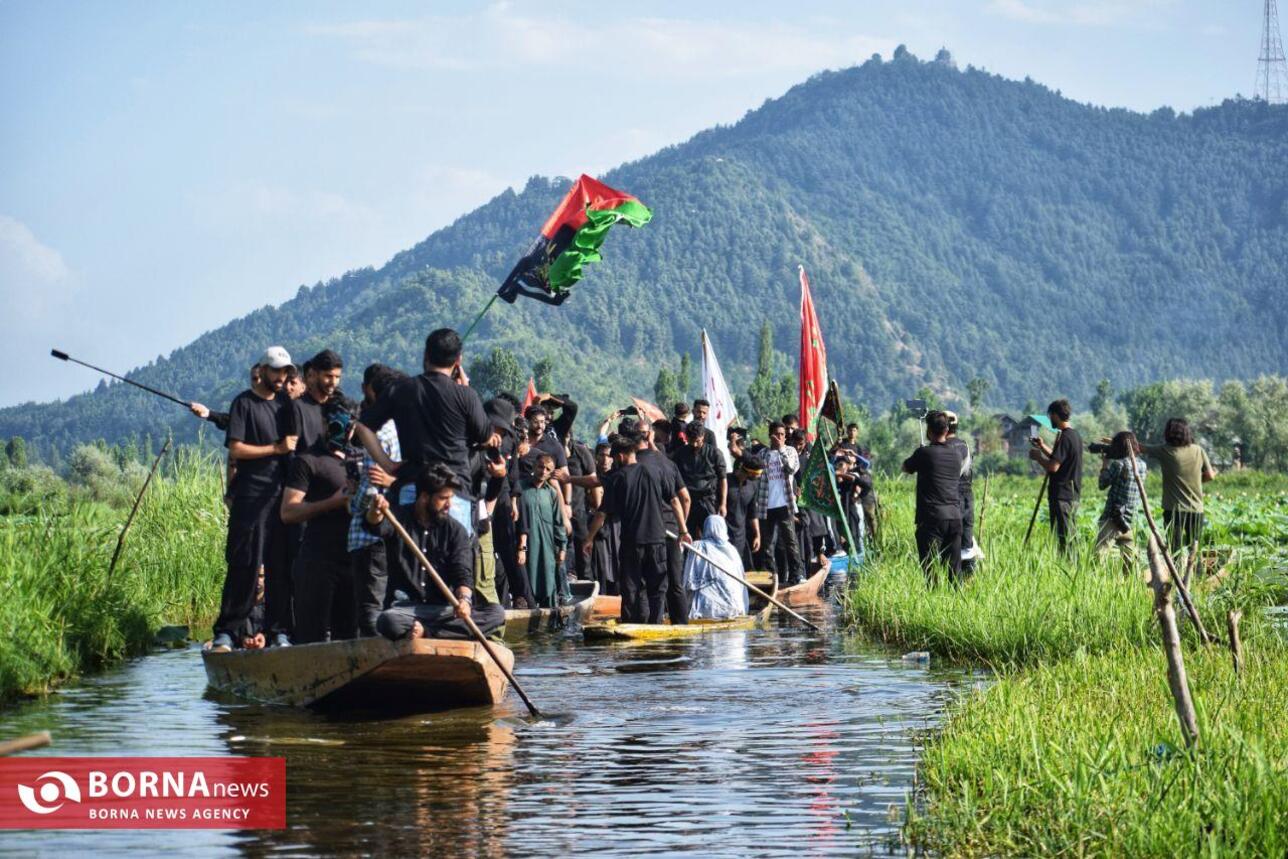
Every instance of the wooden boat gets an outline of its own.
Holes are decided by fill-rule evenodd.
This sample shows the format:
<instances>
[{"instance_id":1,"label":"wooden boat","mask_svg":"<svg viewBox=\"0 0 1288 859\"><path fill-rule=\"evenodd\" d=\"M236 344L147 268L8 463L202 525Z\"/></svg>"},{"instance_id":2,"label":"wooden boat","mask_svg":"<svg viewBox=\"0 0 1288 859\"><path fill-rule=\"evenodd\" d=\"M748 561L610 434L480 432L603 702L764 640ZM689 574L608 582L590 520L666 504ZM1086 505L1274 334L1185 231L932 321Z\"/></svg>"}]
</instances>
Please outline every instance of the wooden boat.
<instances>
[{"instance_id":1,"label":"wooden boat","mask_svg":"<svg viewBox=\"0 0 1288 859\"><path fill-rule=\"evenodd\" d=\"M724 620L694 619L683 625L622 623L615 619L584 625L583 636L586 641L650 641L681 638L734 630L743 630L753 628L766 621L774 609L773 604L766 604L763 608L752 614ZM769 592L776 596L776 583ZM620 597L618 603L620 612Z\"/></svg>"},{"instance_id":2,"label":"wooden boat","mask_svg":"<svg viewBox=\"0 0 1288 859\"><path fill-rule=\"evenodd\" d=\"M202 653L210 688L260 703L325 708L385 709L409 712L495 704L503 698L508 681L480 644L471 640L447 639L407 639L396 641L376 637L266 649ZM504 645L492 645L509 670L513 668L513 653Z\"/></svg>"},{"instance_id":3,"label":"wooden boat","mask_svg":"<svg viewBox=\"0 0 1288 859\"><path fill-rule=\"evenodd\" d=\"M599 591L599 582L574 581L568 584L574 600L572 604L555 608L519 610L506 610L506 621L503 634L506 639L513 641L531 635L563 628L571 620L583 623L590 619Z\"/></svg>"},{"instance_id":4,"label":"wooden boat","mask_svg":"<svg viewBox=\"0 0 1288 859\"><path fill-rule=\"evenodd\" d=\"M818 601L830 572L828 567L823 567L803 582L776 591L775 598L789 607L807 605ZM747 574L747 581L769 593L776 576L770 572L753 571ZM763 605L765 601L753 592L750 597L753 606Z\"/></svg>"},{"instance_id":5,"label":"wooden boat","mask_svg":"<svg viewBox=\"0 0 1288 859\"><path fill-rule=\"evenodd\" d=\"M605 595L601 594L595 598L588 621L595 622L620 619L621 614L621 595Z\"/></svg>"}]
</instances>

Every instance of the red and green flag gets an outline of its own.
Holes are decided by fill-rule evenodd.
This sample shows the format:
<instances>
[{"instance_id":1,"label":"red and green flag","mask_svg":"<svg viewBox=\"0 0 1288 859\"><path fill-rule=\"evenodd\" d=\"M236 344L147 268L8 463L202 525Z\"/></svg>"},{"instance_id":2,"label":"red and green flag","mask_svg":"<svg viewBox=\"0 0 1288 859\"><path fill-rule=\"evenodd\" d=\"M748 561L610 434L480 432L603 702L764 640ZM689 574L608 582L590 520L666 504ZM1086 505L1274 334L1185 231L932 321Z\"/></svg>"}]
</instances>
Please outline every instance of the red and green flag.
<instances>
[{"instance_id":1,"label":"red and green flag","mask_svg":"<svg viewBox=\"0 0 1288 859\"><path fill-rule=\"evenodd\" d=\"M601 260L600 249L610 228L620 221L636 228L648 223L652 216L651 211L632 195L616 190L589 176L583 174L573 185L543 226L539 235L508 276L498 291L498 296L510 304L523 295L548 304L559 305L569 296L571 286L582 278L584 264Z\"/></svg>"}]
</instances>

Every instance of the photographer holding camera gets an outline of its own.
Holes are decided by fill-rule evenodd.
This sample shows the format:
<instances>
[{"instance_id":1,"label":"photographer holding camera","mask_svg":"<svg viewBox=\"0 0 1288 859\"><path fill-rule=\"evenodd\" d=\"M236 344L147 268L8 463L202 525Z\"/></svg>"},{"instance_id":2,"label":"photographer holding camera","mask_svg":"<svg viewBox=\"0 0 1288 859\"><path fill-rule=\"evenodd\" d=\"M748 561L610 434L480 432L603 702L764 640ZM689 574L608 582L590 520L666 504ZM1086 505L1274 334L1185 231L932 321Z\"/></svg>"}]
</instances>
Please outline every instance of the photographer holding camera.
<instances>
[{"instance_id":1,"label":"photographer holding camera","mask_svg":"<svg viewBox=\"0 0 1288 859\"><path fill-rule=\"evenodd\" d=\"M1169 551L1174 555L1198 542L1204 525L1204 499L1203 484L1215 478L1216 473L1206 453L1194 440L1189 424L1184 418L1174 417L1167 421L1164 430L1164 443L1160 445L1143 445L1142 449L1146 455L1158 461L1162 477L1162 501L1164 525L1168 533Z\"/></svg>"},{"instance_id":2,"label":"photographer holding camera","mask_svg":"<svg viewBox=\"0 0 1288 859\"><path fill-rule=\"evenodd\" d=\"M1061 553L1068 555L1072 546L1070 538L1074 531L1076 511L1080 499L1083 446L1080 436L1069 423L1072 411L1069 401L1064 398L1051 402L1047 409L1047 415L1058 434L1054 445L1050 447L1039 437L1031 438L1029 457L1040 465L1048 475L1048 505L1051 528L1057 538Z\"/></svg>"},{"instance_id":3,"label":"photographer holding camera","mask_svg":"<svg viewBox=\"0 0 1288 859\"><path fill-rule=\"evenodd\" d=\"M1098 478L1099 489L1107 490L1106 502L1100 518L1095 550L1099 557L1116 547L1122 556L1125 574L1130 574L1136 558L1134 538L1134 519L1140 507L1140 496L1132 471L1133 453L1136 473L1143 483L1146 475L1146 464L1140 457L1140 446L1132 431L1118 432L1108 443L1095 443L1088 445L1089 452L1103 456Z\"/></svg>"}]
</instances>

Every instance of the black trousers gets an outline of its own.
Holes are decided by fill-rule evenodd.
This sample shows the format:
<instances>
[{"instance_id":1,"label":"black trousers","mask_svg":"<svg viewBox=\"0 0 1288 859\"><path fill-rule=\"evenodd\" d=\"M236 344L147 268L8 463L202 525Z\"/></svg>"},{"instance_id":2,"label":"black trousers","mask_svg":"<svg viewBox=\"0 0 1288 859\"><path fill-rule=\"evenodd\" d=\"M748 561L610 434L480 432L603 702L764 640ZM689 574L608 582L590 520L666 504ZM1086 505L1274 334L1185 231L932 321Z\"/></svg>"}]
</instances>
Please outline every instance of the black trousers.
<instances>
[{"instance_id":1,"label":"black trousers","mask_svg":"<svg viewBox=\"0 0 1288 859\"><path fill-rule=\"evenodd\" d=\"M965 548L971 547L974 541L973 534L974 507L973 496L973 486L969 481L962 484L959 489L962 505L962 528L961 545Z\"/></svg>"},{"instance_id":2,"label":"black trousers","mask_svg":"<svg viewBox=\"0 0 1288 859\"><path fill-rule=\"evenodd\" d=\"M1169 551L1174 555L1190 548L1195 542L1200 540L1204 524L1204 514L1200 512L1165 510L1163 512L1164 527L1167 534Z\"/></svg>"},{"instance_id":3,"label":"black trousers","mask_svg":"<svg viewBox=\"0 0 1288 859\"><path fill-rule=\"evenodd\" d=\"M290 571L285 562L286 534L279 517L280 492L273 491L257 497L234 497L230 510L225 554L228 567L221 597L220 613L214 625L214 635L225 634L235 637L246 621L255 605L259 567L264 567L265 585L264 631L269 635L291 632L291 594Z\"/></svg>"},{"instance_id":4,"label":"black trousers","mask_svg":"<svg viewBox=\"0 0 1288 859\"><path fill-rule=\"evenodd\" d=\"M661 623L664 589L668 579L667 544L621 545L618 576L622 597L622 621L626 623Z\"/></svg>"},{"instance_id":5,"label":"black trousers","mask_svg":"<svg viewBox=\"0 0 1288 859\"><path fill-rule=\"evenodd\" d=\"M358 614L353 569L347 552L330 551L315 545L306 537L301 544L293 572L295 620L294 642L299 644L356 638L358 629Z\"/></svg>"},{"instance_id":6,"label":"black trousers","mask_svg":"<svg viewBox=\"0 0 1288 859\"><path fill-rule=\"evenodd\" d=\"M493 513L492 523L494 547L504 572L504 577L498 576L498 593L504 606L505 598L500 593L500 579L504 578L507 586L506 590L511 601L521 598L526 600L529 609L537 606L526 572L517 562L517 540L515 524L512 520L512 508L508 503L504 505L498 502Z\"/></svg>"},{"instance_id":7,"label":"black trousers","mask_svg":"<svg viewBox=\"0 0 1288 859\"><path fill-rule=\"evenodd\" d=\"M917 524L915 534L918 553L922 568L930 585L938 582L937 564L942 561L948 568L950 581L957 582L960 578L962 523L960 518L946 519L927 519Z\"/></svg>"},{"instance_id":8,"label":"black trousers","mask_svg":"<svg viewBox=\"0 0 1288 859\"><path fill-rule=\"evenodd\" d=\"M703 495L691 494L691 504L686 526L689 533L694 541L702 539L706 520L709 516L718 513L717 497L715 493L710 493Z\"/></svg>"},{"instance_id":9,"label":"black trousers","mask_svg":"<svg viewBox=\"0 0 1288 859\"><path fill-rule=\"evenodd\" d=\"M1073 539L1076 535L1076 519L1077 501L1058 501L1052 497L1048 497L1048 503L1050 524L1062 554L1069 554L1074 546Z\"/></svg>"},{"instance_id":10,"label":"black trousers","mask_svg":"<svg viewBox=\"0 0 1288 859\"><path fill-rule=\"evenodd\" d=\"M391 600L388 588L387 548L383 540L363 547L349 555L355 594L355 603L357 608L359 633L367 638L377 635L376 623L380 614Z\"/></svg>"},{"instance_id":11,"label":"black trousers","mask_svg":"<svg viewBox=\"0 0 1288 859\"><path fill-rule=\"evenodd\" d=\"M797 541L794 518L788 506L768 509L765 519L761 521L761 560L762 568L776 573L779 583L784 584L790 580L803 577L803 571L799 546ZM775 547L781 539L784 549L784 564L778 564L775 558Z\"/></svg>"},{"instance_id":12,"label":"black trousers","mask_svg":"<svg viewBox=\"0 0 1288 859\"><path fill-rule=\"evenodd\" d=\"M447 604L398 601L380 614L377 625L379 634L396 641L409 635L415 622L419 620L424 630L424 637L435 638L469 639L473 637L465 622L455 617L455 610ZM485 636L505 625L505 609L497 604L480 605L471 604L471 619Z\"/></svg>"}]
</instances>

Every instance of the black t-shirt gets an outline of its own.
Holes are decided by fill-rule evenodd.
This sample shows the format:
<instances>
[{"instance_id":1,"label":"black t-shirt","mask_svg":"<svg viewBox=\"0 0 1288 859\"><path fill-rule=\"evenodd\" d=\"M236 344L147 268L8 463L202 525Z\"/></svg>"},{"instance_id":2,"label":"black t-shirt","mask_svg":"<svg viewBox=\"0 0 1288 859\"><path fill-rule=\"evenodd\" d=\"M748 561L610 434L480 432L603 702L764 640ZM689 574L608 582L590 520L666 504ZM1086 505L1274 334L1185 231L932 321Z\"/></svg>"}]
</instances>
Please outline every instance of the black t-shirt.
<instances>
[{"instance_id":1,"label":"black t-shirt","mask_svg":"<svg viewBox=\"0 0 1288 859\"><path fill-rule=\"evenodd\" d=\"M664 543L667 538L665 533L667 526L663 518L663 511L674 497L674 484L665 477L665 473L637 463L613 469L604 477L604 512L617 520L621 527L621 540L623 544L636 546Z\"/></svg>"},{"instance_id":2,"label":"black t-shirt","mask_svg":"<svg viewBox=\"0 0 1288 859\"><path fill-rule=\"evenodd\" d=\"M711 444L704 443L702 447L696 450L688 444L678 449L673 456L672 460L679 472L686 488L694 496L708 496L718 492L718 485L725 477L725 464L724 459L718 448Z\"/></svg>"},{"instance_id":3,"label":"black t-shirt","mask_svg":"<svg viewBox=\"0 0 1288 859\"><path fill-rule=\"evenodd\" d=\"M530 445L528 453L520 461L519 475L523 480L531 477L538 456L543 453L548 454L553 457L556 470L568 467L568 459L563 444L548 430L535 445ZM515 494L520 490L516 489Z\"/></svg>"},{"instance_id":4,"label":"black t-shirt","mask_svg":"<svg viewBox=\"0 0 1288 859\"><path fill-rule=\"evenodd\" d=\"M379 399L362 416L361 423L376 432L387 420L394 420L405 465L399 469L399 481L413 479L417 471L426 464L440 462L451 468L463 485L468 486L470 477L469 458L470 447L485 442L493 432L478 393L468 386L459 385L443 373L431 372L397 382L387 388Z\"/></svg>"},{"instance_id":5,"label":"black t-shirt","mask_svg":"<svg viewBox=\"0 0 1288 859\"><path fill-rule=\"evenodd\" d=\"M572 444L572 453L568 460L569 476L584 476L596 474L593 455L585 444L575 440ZM571 491L571 501L574 535L584 536L587 530L588 502L585 488L574 485Z\"/></svg>"},{"instance_id":6,"label":"black t-shirt","mask_svg":"<svg viewBox=\"0 0 1288 859\"><path fill-rule=\"evenodd\" d=\"M1065 502L1077 501L1080 497L1083 445L1079 435L1071 426L1061 430L1053 449L1051 459L1061 464L1057 471L1050 474L1048 486L1049 498L1054 501Z\"/></svg>"},{"instance_id":7,"label":"black t-shirt","mask_svg":"<svg viewBox=\"0 0 1288 859\"><path fill-rule=\"evenodd\" d=\"M297 455L305 453L323 455L328 453L327 436L327 424L324 405L314 400L311 394L306 392L299 398L291 402L291 434L298 436L295 452Z\"/></svg>"},{"instance_id":8,"label":"black t-shirt","mask_svg":"<svg viewBox=\"0 0 1288 859\"><path fill-rule=\"evenodd\" d=\"M652 449L637 451L637 463L655 472L669 494L668 499L677 495L684 486L683 479L673 461L666 456ZM679 524L668 502L663 509L663 521L666 527L675 530L678 535ZM701 535L693 535L696 540Z\"/></svg>"},{"instance_id":9,"label":"black t-shirt","mask_svg":"<svg viewBox=\"0 0 1288 859\"><path fill-rule=\"evenodd\" d=\"M756 497L757 481L748 479L740 486L737 479L730 479L727 497L727 514L726 518L730 541L736 546L740 546L746 539L747 521L756 517Z\"/></svg>"},{"instance_id":10,"label":"black t-shirt","mask_svg":"<svg viewBox=\"0 0 1288 859\"><path fill-rule=\"evenodd\" d=\"M231 442L239 441L249 445L272 445L284 438L288 431L287 408L289 401L262 398L251 390L246 390L233 399L230 409L225 445L231 447ZM277 455L253 459L239 460L231 491L235 497L253 497L280 492L285 458Z\"/></svg>"},{"instance_id":11,"label":"black t-shirt","mask_svg":"<svg viewBox=\"0 0 1288 859\"><path fill-rule=\"evenodd\" d=\"M474 557L472 540L465 528L449 515L434 517L428 526L422 526L414 512L414 505L395 508L391 511L418 546L453 594L459 586L474 586ZM414 600L428 604L445 605L447 601L426 573L416 557L397 536L391 524L385 519L375 528L364 521L364 527L391 542L395 547L389 558L389 589L406 589Z\"/></svg>"},{"instance_id":12,"label":"black t-shirt","mask_svg":"<svg viewBox=\"0 0 1288 859\"><path fill-rule=\"evenodd\" d=\"M918 448L904 463L904 470L917 475L916 496L916 523L938 520L961 519L961 502L959 492L959 484L963 462L959 451L946 444L932 443Z\"/></svg>"},{"instance_id":13,"label":"black t-shirt","mask_svg":"<svg viewBox=\"0 0 1288 859\"><path fill-rule=\"evenodd\" d=\"M290 466L285 484L286 488L305 492L304 501L309 502L324 501L346 487L347 475L344 460L330 453L323 455L306 453L296 455ZM338 557L343 557L347 551L347 534L351 516L346 508L337 508L305 522L302 545Z\"/></svg>"}]
</instances>

